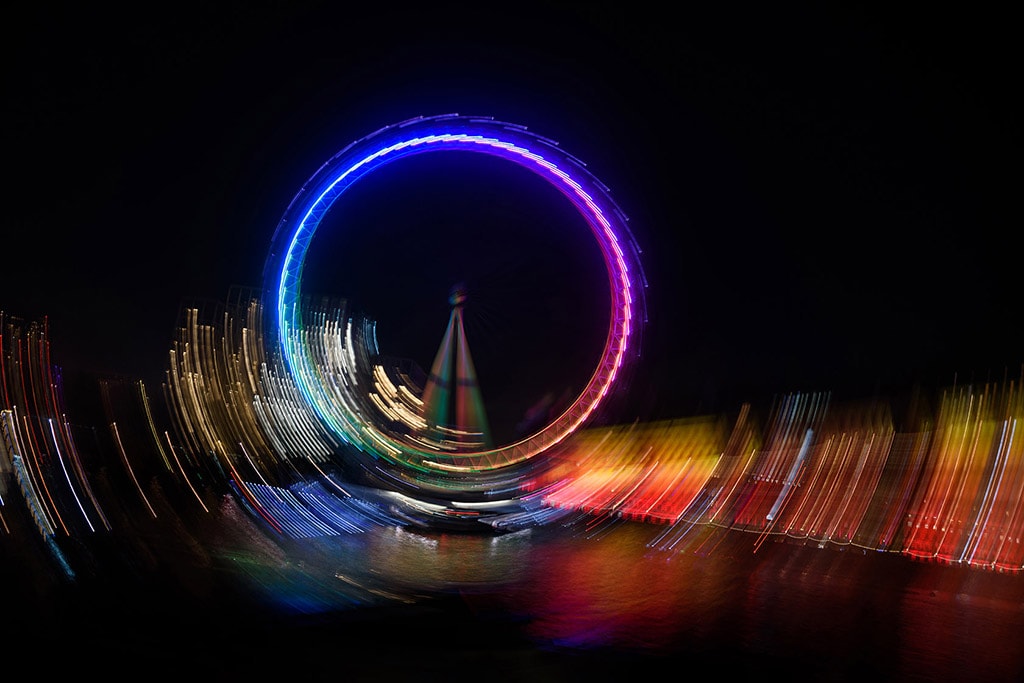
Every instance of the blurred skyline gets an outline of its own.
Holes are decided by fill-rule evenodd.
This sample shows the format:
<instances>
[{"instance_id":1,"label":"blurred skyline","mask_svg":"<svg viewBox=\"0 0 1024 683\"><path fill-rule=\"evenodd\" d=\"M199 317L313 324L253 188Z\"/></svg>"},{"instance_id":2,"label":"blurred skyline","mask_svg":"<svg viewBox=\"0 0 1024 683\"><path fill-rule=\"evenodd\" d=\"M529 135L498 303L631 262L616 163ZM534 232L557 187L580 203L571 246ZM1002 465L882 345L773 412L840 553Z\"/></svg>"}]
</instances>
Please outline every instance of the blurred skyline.
<instances>
[{"instance_id":1,"label":"blurred skyline","mask_svg":"<svg viewBox=\"0 0 1024 683\"><path fill-rule=\"evenodd\" d=\"M118 374L160 382L183 304L225 300L232 286L259 287L273 234L292 197L321 164L354 140L409 117L453 112L495 117L556 141L610 188L644 252L648 316L631 410L647 418L725 410L778 393L832 390L855 397L1020 374L1023 359L1017 274L1021 253L1015 191L1020 134L1012 96L1010 23L1003 17L824 8L801 3L779 8L685 9L670 16L640 8L564 4L491 8L466 3L343 9L313 1L243 9L221 4L128 18L115 9L75 6L31 10L7 27L9 198L0 281L0 312L49 321L55 363L72 372ZM338 255L339 286L415 293L401 315L381 312L381 332L406 324L408 311L440 306L435 332L424 321L421 349L439 343L447 315L421 273L398 267L414 248L437 265L437 289L453 285L443 268L473 261L488 244L474 228L439 212L438 228L452 243L406 236L389 252L385 235L345 235L345 215L323 252ZM540 196L501 231L505 266L494 301L538 302L504 316L536 316L550 332L572 310L565 341L546 362L567 358L597 313L542 305L554 293L579 302L591 265L568 234L552 245L554 254L579 256L579 264L537 255L534 240L552 234L541 226L515 250L515 227L551 214ZM396 227L423 217L424 204L402 193L388 222ZM391 269L377 287L359 266L379 259ZM394 191L425 191L414 179ZM402 217L403 200L417 209Z\"/></svg>"}]
</instances>

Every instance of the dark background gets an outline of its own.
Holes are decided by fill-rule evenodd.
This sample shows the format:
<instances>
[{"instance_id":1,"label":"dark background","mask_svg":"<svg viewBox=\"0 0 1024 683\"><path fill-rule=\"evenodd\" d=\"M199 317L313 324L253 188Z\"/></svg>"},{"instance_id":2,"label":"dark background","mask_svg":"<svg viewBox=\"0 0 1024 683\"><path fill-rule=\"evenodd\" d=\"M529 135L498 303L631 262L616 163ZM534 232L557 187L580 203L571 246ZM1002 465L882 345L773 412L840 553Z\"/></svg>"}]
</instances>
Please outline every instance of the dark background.
<instances>
[{"instance_id":1,"label":"dark background","mask_svg":"<svg viewBox=\"0 0 1024 683\"><path fill-rule=\"evenodd\" d=\"M5 205L0 263L0 308L7 316L48 320L54 361L70 372L116 374L160 382L183 303L225 299L231 286L259 286L274 227L302 183L337 150L385 125L414 116L458 112L512 121L557 141L611 188L644 251L649 319L628 410L647 418L726 410L782 392L827 390L851 398L1020 375L1020 140L1012 21L984 5L872 11L837 4L788 3L784 8L729 4L714 9L629 3L358 3L177 3L158 10L66 4L25 7L3 29Z\"/></svg>"}]
</instances>

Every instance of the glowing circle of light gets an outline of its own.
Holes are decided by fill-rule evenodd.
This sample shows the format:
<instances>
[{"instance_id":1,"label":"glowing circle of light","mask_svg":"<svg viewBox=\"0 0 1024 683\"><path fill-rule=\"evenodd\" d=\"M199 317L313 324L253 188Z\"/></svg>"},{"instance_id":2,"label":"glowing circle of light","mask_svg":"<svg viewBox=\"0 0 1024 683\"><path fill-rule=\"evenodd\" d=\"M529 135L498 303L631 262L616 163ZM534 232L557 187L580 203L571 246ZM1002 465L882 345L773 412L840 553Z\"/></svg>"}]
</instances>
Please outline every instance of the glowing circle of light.
<instances>
[{"instance_id":1,"label":"glowing circle of light","mask_svg":"<svg viewBox=\"0 0 1024 683\"><path fill-rule=\"evenodd\" d=\"M296 195L278 226L268 264L266 289L272 305L281 352L301 394L318 416L338 437L364 451L423 472L483 472L523 462L559 443L583 425L608 395L629 357L631 342L643 317L642 268L625 217L602 184L554 142L528 132L524 127L484 117L450 115L415 118L388 126L352 143L321 166ZM307 249L315 232L335 201L359 180L383 166L408 156L440 151L461 151L486 154L517 164L541 177L570 201L586 221L601 250L608 273L611 304L609 326L602 355L584 390L566 410L536 433L518 441L478 452L440 453L410 446L368 422L333 390L327 388L306 344L301 299L301 275Z\"/></svg>"}]
</instances>

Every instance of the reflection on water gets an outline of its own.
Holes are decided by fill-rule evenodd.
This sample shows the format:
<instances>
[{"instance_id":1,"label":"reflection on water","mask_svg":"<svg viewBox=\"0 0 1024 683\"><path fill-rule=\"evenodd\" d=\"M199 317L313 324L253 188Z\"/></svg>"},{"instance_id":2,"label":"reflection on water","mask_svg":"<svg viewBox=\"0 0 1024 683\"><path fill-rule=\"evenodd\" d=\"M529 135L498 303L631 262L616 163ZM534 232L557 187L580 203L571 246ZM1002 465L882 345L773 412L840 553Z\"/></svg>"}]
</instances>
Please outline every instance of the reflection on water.
<instances>
[{"instance_id":1,"label":"reflection on water","mask_svg":"<svg viewBox=\"0 0 1024 683\"><path fill-rule=\"evenodd\" d=\"M722 673L786 671L811 680L1019 680L1024 668L1024 583L1022 577L913 561L898 555L770 543L755 548L756 535L730 532L710 556L661 551L651 546L659 528L635 523L613 523L596 537L581 521L501 535L440 533L381 526L362 534L304 541L287 547L294 574L290 582L273 584L248 576L265 598L294 612L340 611L345 601L313 600L310 595L345 595L350 604L419 605L456 598L479 639L467 647L486 647L488 632L507 635L510 630L538 651L578 656L618 654L635 667L669 658L718 665Z\"/></svg>"},{"instance_id":2,"label":"reflection on water","mask_svg":"<svg viewBox=\"0 0 1024 683\"><path fill-rule=\"evenodd\" d=\"M405 680L412 678L475 680L483 673L496 680L566 680L657 673L666 660L695 671L711 666L722 675L781 674L812 680L1012 681L1024 675L1024 584L1021 575L922 562L898 554L760 540L757 534L722 529L711 554L663 550L656 541L662 526L583 517L506 534L449 533L378 524L360 533L297 540L273 535L227 495L208 513L173 517L154 499L160 516L135 520L137 535L91 551L92 574L81 572L71 584L46 569L45 549L34 555L0 538L0 574L7 597L0 632L12 647L58 642L69 656L46 665L76 668L106 651L106 667L173 669L194 678L204 671L215 681L270 674L336 676L339 658L350 680ZM381 658L382 642L394 656ZM83 557L68 553L80 569Z\"/></svg>"}]
</instances>

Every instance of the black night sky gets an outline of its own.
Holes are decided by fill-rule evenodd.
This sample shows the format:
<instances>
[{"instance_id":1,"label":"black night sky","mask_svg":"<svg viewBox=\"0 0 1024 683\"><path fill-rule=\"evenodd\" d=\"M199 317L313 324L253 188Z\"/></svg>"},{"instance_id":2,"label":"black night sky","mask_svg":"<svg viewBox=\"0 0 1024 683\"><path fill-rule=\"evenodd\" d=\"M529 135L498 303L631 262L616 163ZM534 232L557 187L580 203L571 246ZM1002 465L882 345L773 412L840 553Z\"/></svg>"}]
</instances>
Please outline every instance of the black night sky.
<instances>
[{"instance_id":1,"label":"black night sky","mask_svg":"<svg viewBox=\"0 0 1024 683\"><path fill-rule=\"evenodd\" d=\"M519 124L559 143L610 188L644 251L648 317L629 410L644 418L726 410L782 392L827 390L852 398L1019 374L1024 355L1021 327L1020 120L1011 104L1018 80L1009 17L974 9L885 12L798 2L779 7L731 5L715 10L627 3L412 3L281 3L172 4L160 12L68 4L27 7L5 24L5 223L0 272L0 309L8 315L49 321L54 362L69 370L161 380L182 304L225 299L231 286L259 286L274 228L301 184L338 150L383 126L422 114L480 114ZM441 308L426 343L439 341L446 314L442 261L479 279L458 252L479 249L480 233L437 213L445 240L436 284L406 261L427 247L422 233L389 240L369 232L321 253L336 253L370 308L384 291L407 306L406 291ZM549 253L576 255L579 264L514 251L515 238L494 228L506 271L489 273L496 292L516 303L491 336L508 341L540 320L585 339L593 314L576 306L542 306L552 291L573 302L590 266L568 236L554 239ZM392 267L378 287L365 267L371 254ZM574 357L566 346L518 373L531 378L543 364ZM527 216L523 242L552 237ZM422 217L422 213L391 219L410 228ZM492 363L482 342L480 365Z\"/></svg>"}]
</instances>

